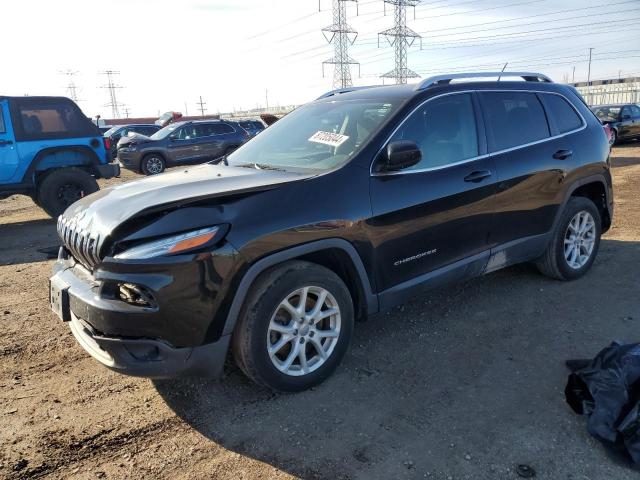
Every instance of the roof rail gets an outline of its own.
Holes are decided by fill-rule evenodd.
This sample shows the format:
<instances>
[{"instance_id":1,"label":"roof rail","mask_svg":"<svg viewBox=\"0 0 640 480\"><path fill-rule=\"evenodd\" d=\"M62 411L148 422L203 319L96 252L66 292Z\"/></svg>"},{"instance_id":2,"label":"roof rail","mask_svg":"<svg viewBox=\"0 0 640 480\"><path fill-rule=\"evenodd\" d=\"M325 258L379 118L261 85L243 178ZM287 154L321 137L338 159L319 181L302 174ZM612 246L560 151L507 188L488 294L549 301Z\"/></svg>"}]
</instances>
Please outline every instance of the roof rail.
<instances>
[{"instance_id":1,"label":"roof rail","mask_svg":"<svg viewBox=\"0 0 640 480\"><path fill-rule=\"evenodd\" d=\"M317 100L330 97L332 96L350 92L354 91L380 87L384 85L372 85L370 86L362 86L346 87L334 90L327 92L316 99Z\"/></svg>"},{"instance_id":2,"label":"roof rail","mask_svg":"<svg viewBox=\"0 0 640 480\"><path fill-rule=\"evenodd\" d=\"M554 82L547 76L541 73L525 72L471 72L469 73L463 73L444 75L434 76L426 79L416 85L415 91L420 91L435 85L442 84L449 84L452 80L459 79L488 78L497 76L499 81L501 77L520 77L526 81L552 83Z\"/></svg>"}]
</instances>

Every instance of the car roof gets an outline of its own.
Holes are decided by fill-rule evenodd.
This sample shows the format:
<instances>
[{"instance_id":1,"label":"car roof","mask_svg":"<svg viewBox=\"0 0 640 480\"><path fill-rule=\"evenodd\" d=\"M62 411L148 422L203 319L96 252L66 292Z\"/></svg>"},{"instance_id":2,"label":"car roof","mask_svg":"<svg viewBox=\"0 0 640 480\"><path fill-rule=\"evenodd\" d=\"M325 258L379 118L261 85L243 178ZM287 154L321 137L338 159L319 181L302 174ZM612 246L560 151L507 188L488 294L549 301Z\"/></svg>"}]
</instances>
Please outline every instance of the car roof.
<instances>
[{"instance_id":1,"label":"car roof","mask_svg":"<svg viewBox=\"0 0 640 480\"><path fill-rule=\"evenodd\" d=\"M610 107L619 107L630 106L634 106L637 104L631 103L621 103L617 104L608 104L594 105L589 108L595 109L593 108Z\"/></svg>"}]
</instances>

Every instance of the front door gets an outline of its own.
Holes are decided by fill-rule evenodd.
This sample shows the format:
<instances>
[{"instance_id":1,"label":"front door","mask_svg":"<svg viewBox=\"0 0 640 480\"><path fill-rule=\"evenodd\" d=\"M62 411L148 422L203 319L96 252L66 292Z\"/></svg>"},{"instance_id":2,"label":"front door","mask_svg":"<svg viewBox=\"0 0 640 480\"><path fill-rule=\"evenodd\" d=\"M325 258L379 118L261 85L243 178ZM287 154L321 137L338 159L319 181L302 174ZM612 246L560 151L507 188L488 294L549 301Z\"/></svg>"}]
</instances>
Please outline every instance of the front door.
<instances>
[{"instance_id":1,"label":"front door","mask_svg":"<svg viewBox=\"0 0 640 480\"><path fill-rule=\"evenodd\" d=\"M169 138L168 149L170 161L174 163L186 163L197 157L196 136L196 129L194 124L187 124L172 134Z\"/></svg>"},{"instance_id":2,"label":"front door","mask_svg":"<svg viewBox=\"0 0 640 480\"><path fill-rule=\"evenodd\" d=\"M418 287L433 275L445 274L451 268L465 267L467 261L477 266L488 257L488 239L493 210L493 199L496 187L493 161L485 154L486 144L477 101L473 93L458 93L437 97L424 103L409 116L389 141L404 140L416 141L422 152L422 159L417 165L398 172L372 174L370 188L373 216L369 222L371 240L375 247L376 282L384 309L384 290L389 294Z\"/></svg>"},{"instance_id":3,"label":"front door","mask_svg":"<svg viewBox=\"0 0 640 480\"><path fill-rule=\"evenodd\" d=\"M11 123L7 101L0 101L0 182L6 182L11 180L16 173L19 162L19 158L16 147L14 136L12 132Z\"/></svg>"}]
</instances>

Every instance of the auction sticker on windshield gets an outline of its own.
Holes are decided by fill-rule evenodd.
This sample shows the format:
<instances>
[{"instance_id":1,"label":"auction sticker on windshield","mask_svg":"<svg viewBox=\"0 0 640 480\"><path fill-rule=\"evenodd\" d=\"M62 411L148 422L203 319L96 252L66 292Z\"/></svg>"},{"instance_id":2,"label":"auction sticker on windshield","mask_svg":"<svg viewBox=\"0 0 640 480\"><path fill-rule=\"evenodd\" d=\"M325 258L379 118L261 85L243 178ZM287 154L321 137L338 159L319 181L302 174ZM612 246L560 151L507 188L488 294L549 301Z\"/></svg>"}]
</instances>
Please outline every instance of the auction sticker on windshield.
<instances>
[{"instance_id":1,"label":"auction sticker on windshield","mask_svg":"<svg viewBox=\"0 0 640 480\"><path fill-rule=\"evenodd\" d=\"M350 137L348 136L336 133L322 131L318 131L308 139L311 142L319 143L329 145L333 147L338 147Z\"/></svg>"}]
</instances>

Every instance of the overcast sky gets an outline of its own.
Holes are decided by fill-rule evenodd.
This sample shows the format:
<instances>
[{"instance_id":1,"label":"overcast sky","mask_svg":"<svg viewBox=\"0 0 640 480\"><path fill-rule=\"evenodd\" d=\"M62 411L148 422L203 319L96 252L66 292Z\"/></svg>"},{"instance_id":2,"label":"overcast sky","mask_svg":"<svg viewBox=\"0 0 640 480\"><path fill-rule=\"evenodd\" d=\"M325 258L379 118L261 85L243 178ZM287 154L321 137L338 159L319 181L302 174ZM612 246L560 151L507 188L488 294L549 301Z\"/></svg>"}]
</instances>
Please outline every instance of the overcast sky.
<instances>
[{"instance_id":1,"label":"overcast sky","mask_svg":"<svg viewBox=\"0 0 640 480\"><path fill-rule=\"evenodd\" d=\"M119 71L117 101L127 105L131 116L153 116L171 110L195 114L200 94L205 99L209 114L265 105L267 89L269 105L299 104L311 100L332 87L332 68L326 68L323 79L321 64L333 54L320 29L331 24L331 0L321 0L322 11L318 11L318 0L3 0L1 9L4 44L0 74L0 95L69 95L65 87L68 80L60 71L74 70L80 104L87 115L110 117L105 77L98 73L108 69ZM408 26L423 36L421 51L419 41L410 49L408 66L423 76L454 71L477 71L499 69L508 61L509 69L543 71L559 82L566 75L582 82L587 76L589 47L593 47L592 79L640 75L640 0L426 0L408 15ZM383 0L360 0L358 17L354 1L347 4L349 24L360 33L349 53L361 63L360 74L353 68L354 83L360 85L381 83L379 76L393 68L393 49L381 39L381 49L377 45L377 32L393 26L392 6L383 17Z\"/></svg>"}]
</instances>

